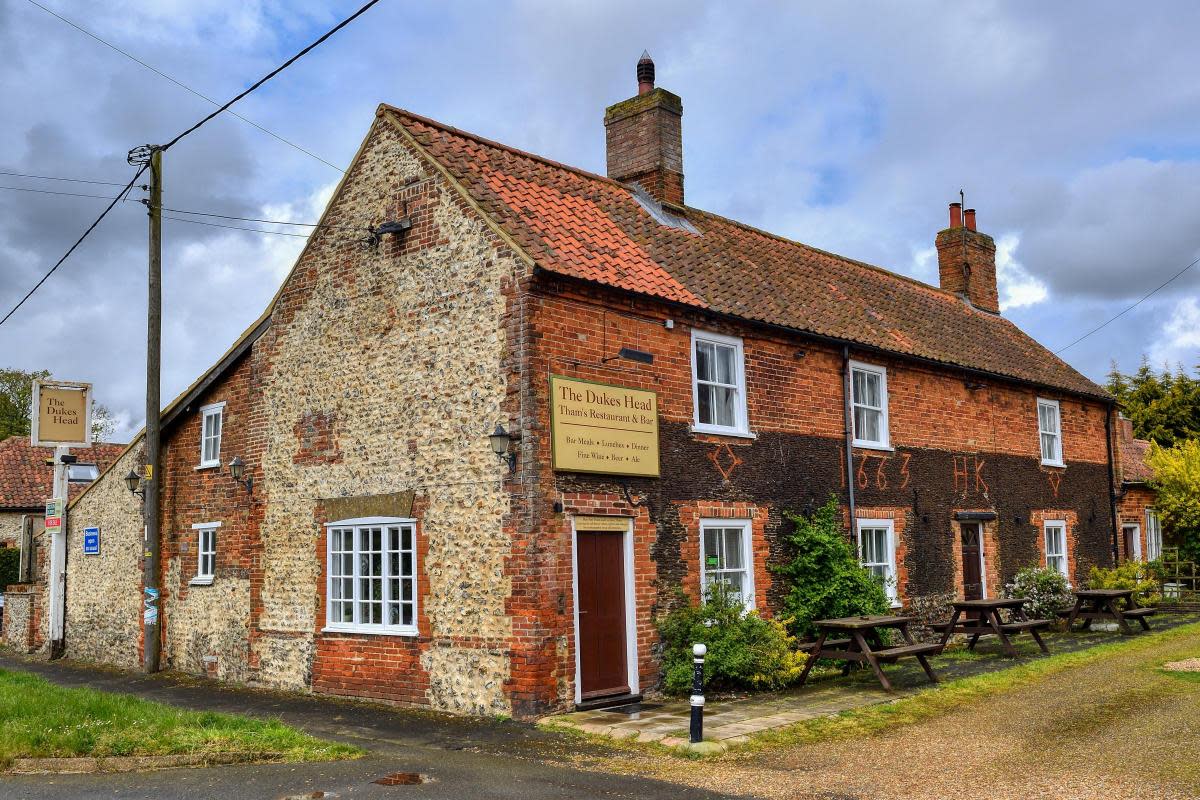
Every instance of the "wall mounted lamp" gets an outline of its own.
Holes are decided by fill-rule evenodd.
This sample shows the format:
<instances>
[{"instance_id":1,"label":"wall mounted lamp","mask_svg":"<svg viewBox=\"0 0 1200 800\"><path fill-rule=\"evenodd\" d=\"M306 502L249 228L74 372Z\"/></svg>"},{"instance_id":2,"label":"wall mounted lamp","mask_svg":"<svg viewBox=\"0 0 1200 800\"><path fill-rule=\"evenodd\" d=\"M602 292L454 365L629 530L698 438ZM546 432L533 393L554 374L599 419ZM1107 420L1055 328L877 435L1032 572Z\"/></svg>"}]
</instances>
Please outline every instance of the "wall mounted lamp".
<instances>
[{"instance_id":1,"label":"wall mounted lamp","mask_svg":"<svg viewBox=\"0 0 1200 800\"><path fill-rule=\"evenodd\" d=\"M515 471L517 456L515 452L510 450L512 441L520 438L519 435L509 433L502 424L497 424L496 428L489 436L489 442L492 450L501 461L507 463L510 472Z\"/></svg>"},{"instance_id":2,"label":"wall mounted lamp","mask_svg":"<svg viewBox=\"0 0 1200 800\"><path fill-rule=\"evenodd\" d=\"M131 493L140 496L144 498L145 494L144 486L142 477L131 469L124 479L125 484Z\"/></svg>"},{"instance_id":3,"label":"wall mounted lamp","mask_svg":"<svg viewBox=\"0 0 1200 800\"><path fill-rule=\"evenodd\" d=\"M621 359L628 360L648 365L653 363L654 357L651 353L626 347L622 347L615 356L604 357L600 363L607 363L612 360Z\"/></svg>"},{"instance_id":4,"label":"wall mounted lamp","mask_svg":"<svg viewBox=\"0 0 1200 800\"><path fill-rule=\"evenodd\" d=\"M243 485L248 493L252 493L253 485L253 476L247 476L243 479L246 465L240 457L236 456L228 463L227 467L231 476L235 482Z\"/></svg>"}]
</instances>

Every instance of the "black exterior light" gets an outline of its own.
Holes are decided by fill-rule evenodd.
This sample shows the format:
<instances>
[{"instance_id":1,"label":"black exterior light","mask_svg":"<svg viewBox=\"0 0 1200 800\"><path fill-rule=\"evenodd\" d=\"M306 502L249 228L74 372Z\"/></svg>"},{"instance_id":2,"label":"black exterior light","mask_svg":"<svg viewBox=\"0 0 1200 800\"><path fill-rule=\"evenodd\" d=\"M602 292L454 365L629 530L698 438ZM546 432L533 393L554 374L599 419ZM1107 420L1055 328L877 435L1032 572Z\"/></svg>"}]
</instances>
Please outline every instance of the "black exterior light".
<instances>
[{"instance_id":1,"label":"black exterior light","mask_svg":"<svg viewBox=\"0 0 1200 800\"><path fill-rule=\"evenodd\" d=\"M628 360L648 365L653 363L655 357L651 353L626 347L621 347L616 356L610 356L602 359L600 363L607 363L612 360L619 359Z\"/></svg>"},{"instance_id":2,"label":"black exterior light","mask_svg":"<svg viewBox=\"0 0 1200 800\"><path fill-rule=\"evenodd\" d=\"M488 437L491 448L500 460L508 464L510 473L515 470L516 458L515 452L510 452L511 443L515 437L506 430L502 424L497 424L496 428Z\"/></svg>"},{"instance_id":3,"label":"black exterior light","mask_svg":"<svg viewBox=\"0 0 1200 800\"><path fill-rule=\"evenodd\" d=\"M240 457L236 456L227 465L230 474L234 481L245 486L247 492L252 494L253 482L253 477L247 477L243 481L243 477L245 470L245 463Z\"/></svg>"},{"instance_id":4,"label":"black exterior light","mask_svg":"<svg viewBox=\"0 0 1200 800\"><path fill-rule=\"evenodd\" d=\"M145 493L142 488L142 478L136 472L131 469L124 479L125 484L131 493L144 497Z\"/></svg>"}]
</instances>

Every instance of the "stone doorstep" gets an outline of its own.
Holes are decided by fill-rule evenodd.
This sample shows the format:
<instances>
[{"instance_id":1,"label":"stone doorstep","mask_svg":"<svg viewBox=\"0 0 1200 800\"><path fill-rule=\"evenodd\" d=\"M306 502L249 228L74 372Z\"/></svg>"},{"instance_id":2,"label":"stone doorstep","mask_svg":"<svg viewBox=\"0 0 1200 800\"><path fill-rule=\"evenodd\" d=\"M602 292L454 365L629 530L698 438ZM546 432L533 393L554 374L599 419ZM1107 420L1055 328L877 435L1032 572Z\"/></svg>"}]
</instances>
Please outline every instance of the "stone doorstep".
<instances>
[{"instance_id":1,"label":"stone doorstep","mask_svg":"<svg viewBox=\"0 0 1200 800\"><path fill-rule=\"evenodd\" d=\"M273 761L277 754L184 754L141 756L16 758L4 773L21 775L42 774L75 774L129 772L181 767L212 766L245 763L265 763Z\"/></svg>"}]
</instances>

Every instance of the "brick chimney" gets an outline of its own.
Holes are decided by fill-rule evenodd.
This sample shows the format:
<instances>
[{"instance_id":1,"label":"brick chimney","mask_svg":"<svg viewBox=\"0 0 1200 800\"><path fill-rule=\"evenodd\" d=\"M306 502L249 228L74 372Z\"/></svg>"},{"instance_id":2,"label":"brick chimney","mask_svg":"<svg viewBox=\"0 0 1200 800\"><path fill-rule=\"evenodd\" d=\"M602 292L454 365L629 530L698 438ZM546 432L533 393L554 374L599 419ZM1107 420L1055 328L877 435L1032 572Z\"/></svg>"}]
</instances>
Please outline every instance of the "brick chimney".
<instances>
[{"instance_id":1,"label":"brick chimney","mask_svg":"<svg viewBox=\"0 0 1200 800\"><path fill-rule=\"evenodd\" d=\"M654 87L654 65L648 53L643 54L637 65L638 95L608 107L605 114L608 177L621 182L636 182L657 200L682 205L684 201L682 155L681 119L683 111L681 97L663 89Z\"/></svg>"},{"instance_id":2,"label":"brick chimney","mask_svg":"<svg viewBox=\"0 0 1200 800\"><path fill-rule=\"evenodd\" d=\"M949 227L939 232L936 237L941 289L964 296L976 308L998 314L999 310L995 255L996 247L992 237L976 231L976 209L963 210L960 202L950 203L949 215L950 221Z\"/></svg>"}]
</instances>

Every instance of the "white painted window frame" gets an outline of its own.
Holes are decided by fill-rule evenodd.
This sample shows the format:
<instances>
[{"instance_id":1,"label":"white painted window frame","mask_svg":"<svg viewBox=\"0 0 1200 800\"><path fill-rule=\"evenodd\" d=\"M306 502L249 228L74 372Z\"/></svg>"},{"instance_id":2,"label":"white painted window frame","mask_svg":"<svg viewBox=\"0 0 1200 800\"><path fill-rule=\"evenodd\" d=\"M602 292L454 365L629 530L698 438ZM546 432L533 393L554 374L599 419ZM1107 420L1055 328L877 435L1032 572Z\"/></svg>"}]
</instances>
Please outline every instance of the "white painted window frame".
<instances>
[{"instance_id":1,"label":"white painted window frame","mask_svg":"<svg viewBox=\"0 0 1200 800\"><path fill-rule=\"evenodd\" d=\"M856 522L856 547L860 565L866 568L873 565L886 565L888 571L885 589L893 607L900 606L898 579L896 560L896 547L895 524L894 519L880 518L858 518ZM886 553L888 560L884 562L873 562L869 564L863 560L862 533L864 529L886 529L887 533Z\"/></svg>"},{"instance_id":2,"label":"white painted window frame","mask_svg":"<svg viewBox=\"0 0 1200 800\"><path fill-rule=\"evenodd\" d=\"M741 530L740 543L743 576L742 587L744 604L747 611L753 610L756 606L755 591L755 565L753 552L753 530L751 521L747 519L704 518L699 521L699 552L701 584L701 597L705 595L711 582L709 569L705 563L704 546L705 531L710 528L737 529ZM739 570L718 570L718 572L733 572Z\"/></svg>"},{"instance_id":3,"label":"white painted window frame","mask_svg":"<svg viewBox=\"0 0 1200 800\"><path fill-rule=\"evenodd\" d=\"M638 638L632 519L625 517L627 529L620 534L623 538L624 582L626 641L626 661L627 679L631 694L640 694L640 680L638 658ZM580 655L578 644L580 635L578 583L579 579L578 556L578 530L576 520L572 518L571 546L572 550L572 594L575 654L575 704L582 702L582 681Z\"/></svg>"},{"instance_id":4,"label":"white painted window frame","mask_svg":"<svg viewBox=\"0 0 1200 800\"><path fill-rule=\"evenodd\" d=\"M1145 512L1146 520L1145 530L1146 540L1146 561L1153 561L1162 557L1162 543L1161 520L1155 508L1147 508Z\"/></svg>"},{"instance_id":5,"label":"white painted window frame","mask_svg":"<svg viewBox=\"0 0 1200 800\"><path fill-rule=\"evenodd\" d=\"M198 410L201 418L200 433L200 460L197 469L219 468L221 447L224 431L224 410L226 403L222 401L203 406ZM216 457L211 459L205 459L206 444L209 438L206 434L208 419L214 416L219 417L220 428L215 438L216 442Z\"/></svg>"},{"instance_id":6,"label":"white painted window frame","mask_svg":"<svg viewBox=\"0 0 1200 800\"><path fill-rule=\"evenodd\" d=\"M1045 564L1049 568L1053 568L1051 564L1051 558L1061 558L1061 567L1057 570L1070 582L1069 550L1067 532L1067 521L1059 519L1043 521L1043 536ZM1051 548L1050 531L1053 527L1061 530L1061 541L1062 551L1052 553Z\"/></svg>"},{"instance_id":7,"label":"white painted window frame","mask_svg":"<svg viewBox=\"0 0 1200 800\"><path fill-rule=\"evenodd\" d=\"M891 451L889 416L889 398L887 382L887 368L859 361L852 360L848 363L851 371L850 381L851 403L851 424L854 431L853 446L868 449ZM854 372L872 373L879 376L882 408L877 408L858 401L855 392ZM859 438L854 411L859 407L880 413L881 433L882 439L878 441Z\"/></svg>"},{"instance_id":8,"label":"white painted window frame","mask_svg":"<svg viewBox=\"0 0 1200 800\"><path fill-rule=\"evenodd\" d=\"M1063 434L1061 406L1059 401L1045 398L1037 398L1038 439L1039 453L1042 465L1060 467L1065 466L1063 455ZM1041 412L1042 408L1053 408L1057 430L1053 431L1045 430L1042 425L1042 417ZM1055 446L1053 457L1047 458L1043 449L1042 436L1054 436Z\"/></svg>"},{"instance_id":9,"label":"white painted window frame","mask_svg":"<svg viewBox=\"0 0 1200 800\"><path fill-rule=\"evenodd\" d=\"M376 635L415 636L419 634L419 585L421 570L417 537L417 520L413 518L387 517L360 517L326 523L325 606L325 624L322 631L328 633L350 633ZM388 528L410 527L412 531L413 601L412 625L394 625L374 623L331 621L333 592L333 571L331 567L333 552L333 530L351 530L354 571L353 576L339 576L339 578L350 577L352 582L351 608L356 619L359 613L361 585L360 529L382 527L381 576L383 616L386 620L389 603L394 599L390 597L390 575L387 542Z\"/></svg>"},{"instance_id":10,"label":"white painted window frame","mask_svg":"<svg viewBox=\"0 0 1200 800\"><path fill-rule=\"evenodd\" d=\"M221 521L196 523L191 526L196 534L197 563L195 576L189 583L193 585L212 585L215 576L217 545L217 532L222 526ZM210 547L206 549L205 544L206 537L210 539ZM209 561L209 570L204 570L206 557ZM210 537L205 536L211 533Z\"/></svg>"},{"instance_id":11,"label":"white painted window frame","mask_svg":"<svg viewBox=\"0 0 1200 800\"><path fill-rule=\"evenodd\" d=\"M695 329L691 329L691 357L693 409L693 432L727 435L753 439L755 435L750 432L748 419L744 345L741 338ZM697 344L702 341L735 348L735 374L737 398L735 404L735 423L732 427L700 422L700 382L697 366Z\"/></svg>"},{"instance_id":12,"label":"white painted window frame","mask_svg":"<svg viewBox=\"0 0 1200 800\"><path fill-rule=\"evenodd\" d=\"M1140 523L1122 523L1121 527L1123 536L1126 529L1133 529L1133 535L1132 539L1133 545L1133 549L1132 553L1127 553L1126 557L1139 562L1143 560L1141 541L1142 529Z\"/></svg>"}]
</instances>

